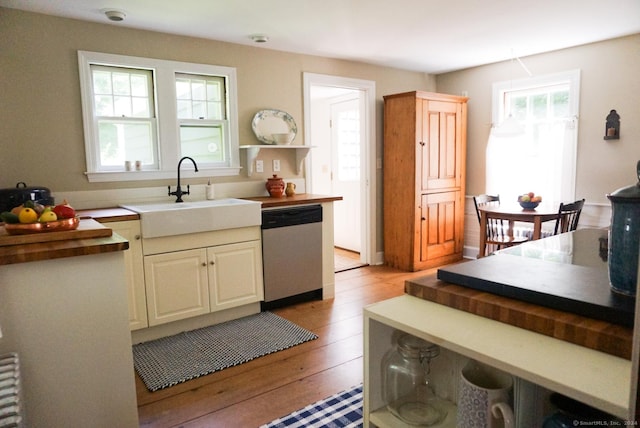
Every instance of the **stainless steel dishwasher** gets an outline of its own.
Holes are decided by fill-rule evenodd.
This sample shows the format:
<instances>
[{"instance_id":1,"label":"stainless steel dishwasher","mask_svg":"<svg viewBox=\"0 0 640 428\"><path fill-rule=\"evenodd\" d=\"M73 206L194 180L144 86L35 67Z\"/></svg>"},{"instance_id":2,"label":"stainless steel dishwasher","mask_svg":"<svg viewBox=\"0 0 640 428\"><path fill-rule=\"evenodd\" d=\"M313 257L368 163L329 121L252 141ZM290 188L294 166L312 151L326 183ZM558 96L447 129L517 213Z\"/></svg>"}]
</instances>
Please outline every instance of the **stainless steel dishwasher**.
<instances>
[{"instance_id":1,"label":"stainless steel dishwasher","mask_svg":"<svg viewBox=\"0 0 640 428\"><path fill-rule=\"evenodd\" d=\"M309 300L322 297L322 205L316 205L305 206L282 209L262 210L262 233L264 288L264 301L262 305L263 310L305 300Z\"/></svg>"}]
</instances>

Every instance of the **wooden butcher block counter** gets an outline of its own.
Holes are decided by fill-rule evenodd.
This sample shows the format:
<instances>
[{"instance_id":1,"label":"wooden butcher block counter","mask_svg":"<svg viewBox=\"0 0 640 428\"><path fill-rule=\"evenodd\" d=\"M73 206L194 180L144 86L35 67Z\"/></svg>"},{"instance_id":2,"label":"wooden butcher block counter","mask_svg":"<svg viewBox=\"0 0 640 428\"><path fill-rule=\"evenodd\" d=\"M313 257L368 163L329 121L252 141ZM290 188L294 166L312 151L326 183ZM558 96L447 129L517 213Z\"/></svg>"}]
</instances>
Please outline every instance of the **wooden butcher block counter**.
<instances>
[{"instance_id":1,"label":"wooden butcher block counter","mask_svg":"<svg viewBox=\"0 0 640 428\"><path fill-rule=\"evenodd\" d=\"M587 230L558 239L570 239L571 262L583 265L570 267L558 261L563 247L556 242L541 240L525 244L507 254L502 253L488 258L443 267L439 274L406 281L405 292L410 295L569 342L630 360L634 328L626 321L634 315L624 312L634 309L634 299L613 295L607 300L601 301L585 294L586 305L578 300L583 288L586 293L593 291L578 278L573 286L565 284L564 290L559 284L555 293L554 281L563 280L563 269L587 269L587 274L600 279L602 296L608 294L608 282L606 278L606 259L601 267L596 260L601 254L598 245L598 237L603 231ZM535 256L535 263L549 263L551 280L547 280L542 269L530 288L522 287L510 284L508 280L500 281L501 275L511 278L508 271L518 267L513 264L523 259L523 266L527 268L528 256ZM606 316L594 317L588 315L597 312L598 305L601 305L602 313L615 313L616 309L626 313L614 320L608 320ZM576 301L567 300L562 294L568 287ZM489 258L494 270L488 275L484 265ZM500 266L508 267L500 272ZM595 240L595 248L590 242ZM546 285L551 290L543 290ZM588 255L594 252L594 258ZM604 273L595 271L604 269ZM590 267L583 266L590 263Z\"/></svg>"},{"instance_id":2,"label":"wooden butcher block counter","mask_svg":"<svg viewBox=\"0 0 640 428\"><path fill-rule=\"evenodd\" d=\"M126 250L129 246L128 241L121 237L113 234L111 229L92 219L81 219L77 229L73 230L44 232L22 235L9 235L1 222L0 224L0 265L5 265L70 257Z\"/></svg>"},{"instance_id":3,"label":"wooden butcher block counter","mask_svg":"<svg viewBox=\"0 0 640 428\"><path fill-rule=\"evenodd\" d=\"M342 196L333 196L303 193L290 196L285 196L280 198L268 197L254 197L242 198L245 199L261 202L263 208L274 208L309 204L331 202L339 201L343 199Z\"/></svg>"}]
</instances>

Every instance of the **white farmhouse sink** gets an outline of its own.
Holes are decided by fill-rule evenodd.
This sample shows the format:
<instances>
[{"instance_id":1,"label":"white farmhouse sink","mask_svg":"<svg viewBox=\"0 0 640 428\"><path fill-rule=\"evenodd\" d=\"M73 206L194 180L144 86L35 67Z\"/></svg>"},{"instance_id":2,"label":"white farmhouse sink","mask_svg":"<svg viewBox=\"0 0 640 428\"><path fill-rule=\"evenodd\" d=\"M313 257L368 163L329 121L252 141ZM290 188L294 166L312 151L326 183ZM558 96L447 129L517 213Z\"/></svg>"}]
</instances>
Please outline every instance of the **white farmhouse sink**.
<instances>
[{"instance_id":1,"label":"white farmhouse sink","mask_svg":"<svg viewBox=\"0 0 640 428\"><path fill-rule=\"evenodd\" d=\"M152 238L242 227L261 225L261 206L260 202L232 198L222 199L177 203L173 202L159 203L131 204L119 205L123 208L128 209L139 214L141 219L141 229L143 238Z\"/></svg>"}]
</instances>

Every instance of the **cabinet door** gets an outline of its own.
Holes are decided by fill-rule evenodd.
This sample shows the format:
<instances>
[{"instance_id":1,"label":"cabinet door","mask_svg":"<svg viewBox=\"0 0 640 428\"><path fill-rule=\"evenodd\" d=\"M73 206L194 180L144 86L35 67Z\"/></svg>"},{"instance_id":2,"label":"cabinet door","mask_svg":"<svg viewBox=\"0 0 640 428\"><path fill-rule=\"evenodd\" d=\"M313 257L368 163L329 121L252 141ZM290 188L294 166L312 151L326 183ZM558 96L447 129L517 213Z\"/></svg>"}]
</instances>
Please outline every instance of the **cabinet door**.
<instances>
[{"instance_id":1,"label":"cabinet door","mask_svg":"<svg viewBox=\"0 0 640 428\"><path fill-rule=\"evenodd\" d=\"M263 300L264 293L262 275L262 261L260 240L211 247L207 249L210 286L210 303L212 311L231 308Z\"/></svg>"},{"instance_id":2,"label":"cabinet door","mask_svg":"<svg viewBox=\"0 0 640 428\"><path fill-rule=\"evenodd\" d=\"M144 257L144 265L146 284L148 317L150 326L157 325L208 313L210 312L208 279L207 274L207 259L206 249L196 249L153 255Z\"/></svg>"},{"instance_id":3,"label":"cabinet door","mask_svg":"<svg viewBox=\"0 0 640 428\"><path fill-rule=\"evenodd\" d=\"M417 148L420 171L420 185L423 192L441 189L460 187L462 174L462 142L463 138L462 131L462 103L455 102L422 100L422 114L420 128L421 141Z\"/></svg>"},{"instance_id":4,"label":"cabinet door","mask_svg":"<svg viewBox=\"0 0 640 428\"><path fill-rule=\"evenodd\" d=\"M422 195L421 213L420 250L420 261L424 261L440 257L451 255L459 251L461 236L460 210L463 208L460 202L460 191L455 191Z\"/></svg>"},{"instance_id":5,"label":"cabinet door","mask_svg":"<svg viewBox=\"0 0 640 428\"><path fill-rule=\"evenodd\" d=\"M130 330L136 330L142 328L148 327L145 286L144 281L143 258L140 228L140 222L136 220L134 221L126 221L105 223L105 226L110 228L116 233L129 241L129 249L124 252L128 298Z\"/></svg>"}]
</instances>

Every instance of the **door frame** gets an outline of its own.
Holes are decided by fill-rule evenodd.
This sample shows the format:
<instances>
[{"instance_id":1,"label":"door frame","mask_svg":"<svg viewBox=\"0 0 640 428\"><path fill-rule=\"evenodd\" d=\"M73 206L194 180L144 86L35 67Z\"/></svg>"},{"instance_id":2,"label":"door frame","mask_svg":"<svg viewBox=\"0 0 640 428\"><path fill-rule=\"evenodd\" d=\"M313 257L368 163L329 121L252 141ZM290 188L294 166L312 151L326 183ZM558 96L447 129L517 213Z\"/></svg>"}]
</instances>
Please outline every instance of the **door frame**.
<instances>
[{"instance_id":1,"label":"door frame","mask_svg":"<svg viewBox=\"0 0 640 428\"><path fill-rule=\"evenodd\" d=\"M376 244L377 240L376 231L376 185L377 181L376 172L375 115L375 81L303 72L304 124L305 122L304 133L305 142L311 143L311 128L307 125L311 123L311 86L322 86L358 90L363 92L365 111L362 116L365 121L365 135L361 149L361 170L360 185L362 197L360 202L362 215L361 236L362 243L360 257L361 261L371 265L376 264ZM310 170L312 154L305 159L305 172ZM307 174L307 187L313 192L313 185L310 181L311 174Z\"/></svg>"}]
</instances>

